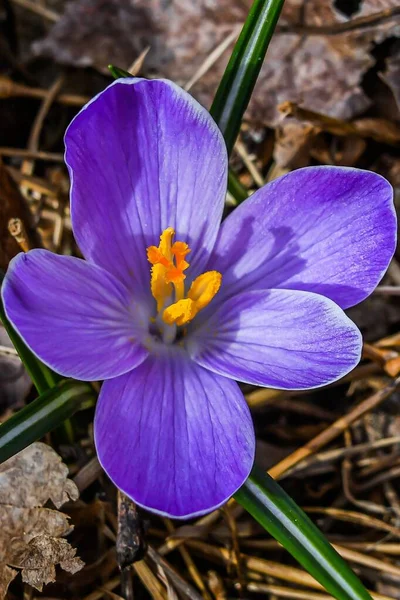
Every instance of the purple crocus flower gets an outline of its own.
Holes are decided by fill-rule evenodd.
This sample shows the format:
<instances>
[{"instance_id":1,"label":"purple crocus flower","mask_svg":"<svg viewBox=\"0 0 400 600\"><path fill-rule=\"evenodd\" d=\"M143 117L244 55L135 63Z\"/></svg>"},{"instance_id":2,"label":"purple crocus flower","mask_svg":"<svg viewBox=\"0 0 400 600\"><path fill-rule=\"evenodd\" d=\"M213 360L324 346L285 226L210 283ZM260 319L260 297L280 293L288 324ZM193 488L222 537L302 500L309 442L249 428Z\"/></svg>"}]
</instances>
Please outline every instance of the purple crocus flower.
<instances>
[{"instance_id":1,"label":"purple crocus flower","mask_svg":"<svg viewBox=\"0 0 400 600\"><path fill-rule=\"evenodd\" d=\"M66 132L66 159L71 178L71 207L74 235L86 260L53 254L41 249L18 255L11 263L2 290L6 314L31 350L45 363L62 375L82 380L104 380L95 415L95 441L100 462L114 483L138 504L163 515L189 517L202 514L223 504L245 481L253 464L255 441L250 413L236 380L279 389L310 389L341 379L360 359L361 339L359 331L342 310L364 300L380 281L394 252L396 223L390 184L374 173L349 168L314 167L297 170L266 185L240 206L220 225L227 184L227 155L223 138L209 114L194 100L170 81L126 79L111 84L77 115Z\"/></svg>"}]
</instances>

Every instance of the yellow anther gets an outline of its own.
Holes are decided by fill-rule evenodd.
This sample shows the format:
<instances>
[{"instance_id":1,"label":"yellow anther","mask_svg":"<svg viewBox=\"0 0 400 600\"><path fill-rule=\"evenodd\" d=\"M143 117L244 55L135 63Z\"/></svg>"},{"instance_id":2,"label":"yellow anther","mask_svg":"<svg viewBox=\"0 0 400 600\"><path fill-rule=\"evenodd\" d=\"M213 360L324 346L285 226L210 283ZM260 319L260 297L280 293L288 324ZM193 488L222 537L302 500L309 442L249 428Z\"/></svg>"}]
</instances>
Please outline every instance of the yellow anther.
<instances>
[{"instance_id":1,"label":"yellow anther","mask_svg":"<svg viewBox=\"0 0 400 600\"><path fill-rule=\"evenodd\" d=\"M166 268L161 264L154 264L151 269L151 292L157 303L157 312L160 312L164 307L166 301L172 294L173 288L171 283L167 283L165 274Z\"/></svg>"},{"instance_id":2,"label":"yellow anther","mask_svg":"<svg viewBox=\"0 0 400 600\"><path fill-rule=\"evenodd\" d=\"M163 311L162 316L165 323L171 325L175 324L179 326L185 325L193 319L201 309L208 305L220 288L222 276L218 271L210 271L202 274L193 281L186 298L184 282L186 276L184 272L189 266L185 256L191 251L187 243L179 241L172 242L175 233L173 228L169 227L161 233L159 246L151 246L147 248L147 258L152 265L151 274L151 292L157 303L157 312Z\"/></svg>"},{"instance_id":3,"label":"yellow anther","mask_svg":"<svg viewBox=\"0 0 400 600\"><path fill-rule=\"evenodd\" d=\"M163 313L163 320L170 325L174 323L179 326L187 324L197 315L199 311L206 307L211 301L219 290L221 285L222 275L216 271L209 271L201 275L194 280L188 292L188 297L177 302L166 308Z\"/></svg>"},{"instance_id":4,"label":"yellow anther","mask_svg":"<svg viewBox=\"0 0 400 600\"><path fill-rule=\"evenodd\" d=\"M194 280L188 292L188 298L192 299L196 304L197 312L209 304L220 289L222 279L222 275L217 271L210 271L202 274Z\"/></svg>"},{"instance_id":5,"label":"yellow anther","mask_svg":"<svg viewBox=\"0 0 400 600\"><path fill-rule=\"evenodd\" d=\"M166 308L163 313L162 317L164 322L170 325L176 324L176 325L180 326L184 325L194 318L196 313L195 306L195 302L187 297L186 299L182 299Z\"/></svg>"}]
</instances>

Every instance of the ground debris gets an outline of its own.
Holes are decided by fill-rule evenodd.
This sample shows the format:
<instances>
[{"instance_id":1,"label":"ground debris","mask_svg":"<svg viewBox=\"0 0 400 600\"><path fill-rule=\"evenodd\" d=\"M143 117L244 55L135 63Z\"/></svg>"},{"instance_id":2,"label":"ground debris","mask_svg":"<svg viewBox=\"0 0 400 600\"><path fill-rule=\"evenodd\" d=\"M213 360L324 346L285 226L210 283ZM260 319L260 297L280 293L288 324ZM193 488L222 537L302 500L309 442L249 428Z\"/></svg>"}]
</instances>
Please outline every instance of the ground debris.
<instances>
[{"instance_id":1,"label":"ground debris","mask_svg":"<svg viewBox=\"0 0 400 600\"><path fill-rule=\"evenodd\" d=\"M386 60L386 68L384 72L380 74L382 78L385 82L390 88L396 101L398 108L400 112L400 41L397 41L394 45L392 51L390 55Z\"/></svg>"},{"instance_id":2,"label":"ground debris","mask_svg":"<svg viewBox=\"0 0 400 600\"><path fill-rule=\"evenodd\" d=\"M103 71L111 61L127 69L132 61L147 46L151 47L146 60L146 67L155 74L167 77L182 85L186 83L207 58L243 21L251 4L250 0L230 2L177 0L173 3L162 0L138 0L128 3L123 0L75 0L68 4L63 15L44 39L34 43L33 50L36 55L47 56L62 64L78 66L93 66ZM279 119L276 105L287 100L302 103L312 110L324 112L331 116L349 119L363 112L372 103L361 87L362 76L376 63L371 53L375 44L399 33L400 27L398 20L385 18L373 24L337 34L335 29L349 19L336 9L332 0L311 0L305 4L296 0L286 0L277 33L272 41L247 113L247 119L269 125L276 125ZM206 107L210 105L231 50L231 45L193 87L193 93ZM369 1L361 2L360 10L351 16L358 19L396 7L397 3L392 0ZM312 35L304 35L302 27L306 33L310 28ZM391 78L392 69L386 77Z\"/></svg>"},{"instance_id":3,"label":"ground debris","mask_svg":"<svg viewBox=\"0 0 400 600\"><path fill-rule=\"evenodd\" d=\"M24 229L28 238L28 245L33 247L40 245L40 240L38 234L33 226L33 217L29 209L25 200L20 192L18 187L12 179L3 163L0 161L0 269L5 271L9 262L14 256L20 252L20 248L17 242L10 234L8 226L11 219L19 219L24 226Z\"/></svg>"},{"instance_id":4,"label":"ground debris","mask_svg":"<svg viewBox=\"0 0 400 600\"><path fill-rule=\"evenodd\" d=\"M8 586L20 570L24 582L29 584L41 591L44 584L55 581L55 567L59 564L62 569L71 573L79 571L83 566L82 560L75 556L76 550L62 537L72 530L68 516L56 510L43 506L50 500L58 508L68 500L77 500L78 491L74 483L68 479L68 469L61 459L51 447L41 443L35 443L3 463L0 467L0 598L5 596Z\"/></svg>"}]
</instances>

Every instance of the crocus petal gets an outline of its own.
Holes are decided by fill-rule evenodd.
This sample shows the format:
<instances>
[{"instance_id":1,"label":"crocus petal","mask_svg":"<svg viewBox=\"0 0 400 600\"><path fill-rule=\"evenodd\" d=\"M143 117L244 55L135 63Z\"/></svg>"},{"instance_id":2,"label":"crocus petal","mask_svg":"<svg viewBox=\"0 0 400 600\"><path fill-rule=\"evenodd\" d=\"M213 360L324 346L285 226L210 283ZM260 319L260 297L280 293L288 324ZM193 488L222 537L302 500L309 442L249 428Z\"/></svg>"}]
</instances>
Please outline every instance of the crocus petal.
<instances>
[{"instance_id":1,"label":"crocus petal","mask_svg":"<svg viewBox=\"0 0 400 600\"><path fill-rule=\"evenodd\" d=\"M77 258L57 255L45 250L38 249L16 256L10 264L2 288L2 296L7 316L26 343L43 362L62 375L82 380L97 380L117 376L130 370L142 362L148 353L137 340L143 334L138 320L140 308L134 304L131 293L119 281L106 271Z\"/></svg>"},{"instance_id":2,"label":"crocus petal","mask_svg":"<svg viewBox=\"0 0 400 600\"><path fill-rule=\"evenodd\" d=\"M220 506L243 484L253 464L255 438L249 410L237 383L214 374L193 363L182 350L176 349L158 357L150 357L134 371L103 384L95 415L95 442L100 463L118 488L140 505L160 514L178 518L187 518L202 514Z\"/></svg>"},{"instance_id":3,"label":"crocus petal","mask_svg":"<svg viewBox=\"0 0 400 600\"><path fill-rule=\"evenodd\" d=\"M382 277L394 252L396 241L396 221L390 184L378 174L356 169L324 166L300 169L269 183L241 205L223 222L210 267L223 273L223 283L219 299L247 289L283 288L311 291L330 297L344 309L361 301L371 293Z\"/></svg>"},{"instance_id":4,"label":"crocus petal","mask_svg":"<svg viewBox=\"0 0 400 600\"><path fill-rule=\"evenodd\" d=\"M160 235L165 228L172 227L176 232L176 239L189 243L191 270L196 274L201 271L214 245L223 208L227 177L227 153L223 139L215 123L207 112L187 93L171 82L164 80L144 80L132 78L118 80L85 106L72 122L65 135L66 159L72 182L71 207L74 235L86 259L117 275L127 285L138 284L144 293L150 294L149 274L150 268L146 255L146 246L158 245Z\"/></svg>"},{"instance_id":5,"label":"crocus petal","mask_svg":"<svg viewBox=\"0 0 400 600\"><path fill-rule=\"evenodd\" d=\"M355 367L360 359L361 349L361 335L355 325L333 301L313 293L288 290L268 290L240 294L229 299L198 330L191 334L189 344L189 353L197 363L212 371L247 383L282 389L307 389L330 383L342 377Z\"/></svg>"}]
</instances>

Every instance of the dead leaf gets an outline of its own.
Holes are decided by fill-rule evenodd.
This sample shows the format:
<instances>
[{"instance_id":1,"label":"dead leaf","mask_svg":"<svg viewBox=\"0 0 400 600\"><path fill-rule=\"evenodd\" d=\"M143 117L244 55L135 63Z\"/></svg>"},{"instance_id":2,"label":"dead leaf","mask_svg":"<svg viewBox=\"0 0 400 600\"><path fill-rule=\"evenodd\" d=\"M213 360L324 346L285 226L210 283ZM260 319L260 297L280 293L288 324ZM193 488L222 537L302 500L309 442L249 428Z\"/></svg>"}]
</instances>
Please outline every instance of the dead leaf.
<instances>
[{"instance_id":1,"label":"dead leaf","mask_svg":"<svg viewBox=\"0 0 400 600\"><path fill-rule=\"evenodd\" d=\"M307 166L310 164L310 160L309 151L314 138L318 133L320 129L309 123L304 123L294 119L288 119L279 124L276 129L275 134L274 158L277 165L282 168L290 169L290 170Z\"/></svg>"},{"instance_id":2,"label":"dead leaf","mask_svg":"<svg viewBox=\"0 0 400 600\"><path fill-rule=\"evenodd\" d=\"M11 568L6 565L0 565L0 598L5 598L9 585L19 572Z\"/></svg>"},{"instance_id":3,"label":"dead leaf","mask_svg":"<svg viewBox=\"0 0 400 600\"><path fill-rule=\"evenodd\" d=\"M136 7L134 2L126 2L126 0L76 0L66 4L64 14L52 28L50 33L45 39L33 44L33 50L36 55L48 55L54 57L58 63L83 67L94 66L103 71L107 71L107 64L113 63L128 69L145 48L152 45L154 36L158 33L147 8ZM96 48L91 48L93 43Z\"/></svg>"},{"instance_id":4,"label":"dead leaf","mask_svg":"<svg viewBox=\"0 0 400 600\"><path fill-rule=\"evenodd\" d=\"M22 580L27 583L35 587L41 591L44 583L45 584L55 581L55 565L59 564L62 569L73 574L80 570L83 566L83 562L79 558L75 556L76 550L70 546L68 542L63 538L51 537L44 535L37 535L28 543L12 544L13 567L14 566L22 569Z\"/></svg>"},{"instance_id":5,"label":"dead leaf","mask_svg":"<svg viewBox=\"0 0 400 600\"><path fill-rule=\"evenodd\" d=\"M136 0L130 3L123 0L76 0L68 3L62 17L52 28L47 37L33 45L35 54L49 56L58 62L69 65L94 66L104 71L110 61L126 69L147 45L151 48L146 60L147 72L167 77L182 85L188 81L217 46L225 40L238 25L243 22L251 5L251 0L176 0L170 3L163 0ZM272 41L247 113L247 119L275 126L278 120L277 105L287 100L301 104L313 110L344 119L349 119L361 113L371 104L361 86L363 75L376 62L370 53L374 45L399 32L399 25L395 18L370 27L361 28L338 35L311 35L298 32L291 33L289 29L299 25L333 27L349 20L334 8L332 0L287 0L279 24L288 28L289 33L277 32ZM230 46L221 57L190 90L205 106L209 107L231 51ZM362 17L396 6L397 0L364 0L358 13L351 17Z\"/></svg>"},{"instance_id":6,"label":"dead leaf","mask_svg":"<svg viewBox=\"0 0 400 600\"><path fill-rule=\"evenodd\" d=\"M61 457L49 446L39 442L33 444L0 465L0 504L9 504L13 506L30 508L43 506L50 499L57 508L69 500L75 500L79 497L79 493L74 483L68 479L68 468L62 461Z\"/></svg>"},{"instance_id":7,"label":"dead leaf","mask_svg":"<svg viewBox=\"0 0 400 600\"><path fill-rule=\"evenodd\" d=\"M399 112L400 110L400 42L397 42L394 46L391 55L387 58L386 63L386 68L384 72L380 74L380 75L384 82L388 85L392 92L396 102Z\"/></svg>"},{"instance_id":8,"label":"dead leaf","mask_svg":"<svg viewBox=\"0 0 400 600\"><path fill-rule=\"evenodd\" d=\"M0 598L4 597L9 584L20 569L23 581L41 591L44 584L55 581L55 568L58 564L66 571L74 573L83 567L83 562L75 556L76 552L63 537L72 530L68 516L56 510L43 507L50 499L57 508L70 499L76 500L79 494L75 484L68 478L68 469L61 459L51 447L41 443L35 443L0 465Z\"/></svg>"}]
</instances>

